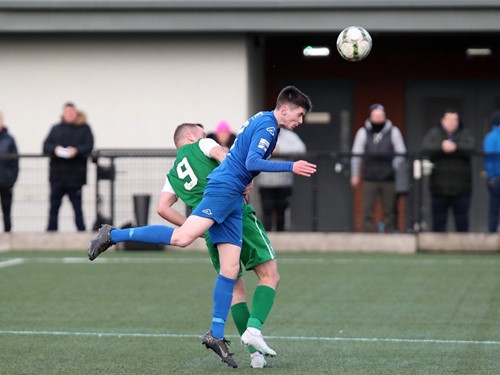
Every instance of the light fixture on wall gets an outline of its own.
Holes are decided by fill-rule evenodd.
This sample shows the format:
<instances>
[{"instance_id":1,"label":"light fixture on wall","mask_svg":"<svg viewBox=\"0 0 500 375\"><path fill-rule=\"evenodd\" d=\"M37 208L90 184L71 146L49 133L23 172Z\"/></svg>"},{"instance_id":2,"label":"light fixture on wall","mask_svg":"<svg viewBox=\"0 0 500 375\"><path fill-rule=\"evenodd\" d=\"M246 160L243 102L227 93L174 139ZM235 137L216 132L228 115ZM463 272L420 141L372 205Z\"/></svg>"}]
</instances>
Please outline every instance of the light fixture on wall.
<instances>
[{"instance_id":1,"label":"light fixture on wall","mask_svg":"<svg viewBox=\"0 0 500 375\"><path fill-rule=\"evenodd\" d=\"M466 55L470 57L481 56L489 56L492 54L492 50L489 48L467 48L466 51Z\"/></svg>"},{"instance_id":2,"label":"light fixture on wall","mask_svg":"<svg viewBox=\"0 0 500 375\"><path fill-rule=\"evenodd\" d=\"M327 47L320 47L306 46L303 51L303 55L306 57L324 57L329 56L331 50Z\"/></svg>"}]
</instances>

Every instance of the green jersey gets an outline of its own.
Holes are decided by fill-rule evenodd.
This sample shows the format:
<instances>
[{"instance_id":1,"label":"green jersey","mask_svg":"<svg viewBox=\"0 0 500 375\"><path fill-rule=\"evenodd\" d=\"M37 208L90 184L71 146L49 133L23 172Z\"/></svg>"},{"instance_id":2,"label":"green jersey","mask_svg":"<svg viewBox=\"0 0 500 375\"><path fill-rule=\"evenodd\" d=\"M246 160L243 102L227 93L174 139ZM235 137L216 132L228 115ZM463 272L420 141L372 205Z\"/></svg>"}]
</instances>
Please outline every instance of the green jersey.
<instances>
[{"instance_id":1,"label":"green jersey","mask_svg":"<svg viewBox=\"0 0 500 375\"><path fill-rule=\"evenodd\" d=\"M209 151L218 144L213 139L201 139L194 143L185 145L179 149L174 165L167 175L167 179L170 186L165 186L163 191L174 193L192 210L199 204L203 197L203 190L207 183L207 176L220 164L209 156ZM257 266L275 258L276 254L262 225L258 219L251 205L244 203L242 212L243 224L243 241L240 259L246 270L250 270ZM218 248L211 243L208 233L204 234L213 266L219 273L220 266ZM241 268L238 277L242 275Z\"/></svg>"},{"instance_id":2,"label":"green jersey","mask_svg":"<svg viewBox=\"0 0 500 375\"><path fill-rule=\"evenodd\" d=\"M172 188L177 196L192 210L199 204L203 197L203 192L207 182L207 177L219 164L217 161L209 157L208 153L215 143L215 141L208 139L201 139L192 144L187 144L183 146L178 150L176 159L172 168L168 173L167 176ZM202 148L209 149L202 151Z\"/></svg>"}]
</instances>

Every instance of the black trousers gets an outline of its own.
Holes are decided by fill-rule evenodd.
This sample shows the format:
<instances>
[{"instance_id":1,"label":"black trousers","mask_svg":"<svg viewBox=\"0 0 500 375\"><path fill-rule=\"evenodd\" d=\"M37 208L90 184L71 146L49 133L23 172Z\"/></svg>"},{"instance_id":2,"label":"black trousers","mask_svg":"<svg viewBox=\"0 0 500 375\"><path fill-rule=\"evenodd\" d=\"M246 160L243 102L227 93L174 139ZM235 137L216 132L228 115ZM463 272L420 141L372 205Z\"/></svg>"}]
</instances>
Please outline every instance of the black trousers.
<instances>
[{"instance_id":1,"label":"black trousers","mask_svg":"<svg viewBox=\"0 0 500 375\"><path fill-rule=\"evenodd\" d=\"M2 186L0 189L0 197L3 217L4 229L5 232L10 232L11 228L11 209L13 193L13 187L8 187Z\"/></svg>"},{"instance_id":2,"label":"black trousers","mask_svg":"<svg viewBox=\"0 0 500 375\"><path fill-rule=\"evenodd\" d=\"M468 219L471 196L471 192L463 193L456 196L448 196L432 193L432 207L433 229L434 232L446 232L448 212L451 207L453 211L455 222L455 228L456 232L467 232L469 228L469 217Z\"/></svg>"},{"instance_id":3,"label":"black trousers","mask_svg":"<svg viewBox=\"0 0 500 375\"><path fill-rule=\"evenodd\" d=\"M290 197L292 193L292 188L290 187L266 188L262 186L259 190L262 204L263 216L263 224L266 231L271 231L273 228L273 224L275 221L275 231L284 231L285 225L285 210L289 205Z\"/></svg>"},{"instance_id":4,"label":"black trousers","mask_svg":"<svg viewBox=\"0 0 500 375\"><path fill-rule=\"evenodd\" d=\"M49 221L47 229L49 231L58 231L58 217L59 211L64 195L67 195L73 207L75 216L75 223L78 231L84 231L85 227L82 209L82 186L74 186L56 185L52 184L51 187L50 200Z\"/></svg>"}]
</instances>

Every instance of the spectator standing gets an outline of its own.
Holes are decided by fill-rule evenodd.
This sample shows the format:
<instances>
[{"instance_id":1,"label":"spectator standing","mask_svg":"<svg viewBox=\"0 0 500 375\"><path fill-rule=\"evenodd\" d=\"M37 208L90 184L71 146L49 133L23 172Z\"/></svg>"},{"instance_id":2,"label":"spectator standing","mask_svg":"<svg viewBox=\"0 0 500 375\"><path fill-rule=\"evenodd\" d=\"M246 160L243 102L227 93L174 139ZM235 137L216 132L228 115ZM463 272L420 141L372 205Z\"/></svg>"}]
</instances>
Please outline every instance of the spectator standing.
<instances>
[{"instance_id":1,"label":"spectator standing","mask_svg":"<svg viewBox=\"0 0 500 375\"><path fill-rule=\"evenodd\" d=\"M428 155L433 166L430 182L430 188L432 199L433 232L444 232L446 228L448 212L451 207L454 212L456 232L467 232L469 228L469 211L472 188L472 175L471 154L474 150L474 140L472 134L464 126L457 111L450 109L443 112L439 125L430 129L424 138L422 148L424 153Z\"/></svg>"},{"instance_id":2,"label":"spectator standing","mask_svg":"<svg viewBox=\"0 0 500 375\"><path fill-rule=\"evenodd\" d=\"M395 172L395 192L393 210L394 225L395 229L398 227L399 217L401 216L399 210L400 201L408 195L410 188L410 184L409 169L406 160L403 160L398 166Z\"/></svg>"},{"instance_id":3,"label":"spectator standing","mask_svg":"<svg viewBox=\"0 0 500 375\"><path fill-rule=\"evenodd\" d=\"M19 170L19 160L17 156L18 152L14 138L9 133L4 123L4 117L2 112L0 112L0 197L3 216L4 230L6 232L10 232L12 224L11 219L11 209L13 197L13 188L18 176Z\"/></svg>"},{"instance_id":4,"label":"spectator standing","mask_svg":"<svg viewBox=\"0 0 500 375\"><path fill-rule=\"evenodd\" d=\"M227 150L231 148L237 136L232 132L230 125L226 121L221 121L217 126L215 132L208 134L207 137L213 139L223 147Z\"/></svg>"},{"instance_id":5,"label":"spectator standing","mask_svg":"<svg viewBox=\"0 0 500 375\"><path fill-rule=\"evenodd\" d=\"M285 212L289 205L291 196L293 192L293 175L289 173L261 173L258 178L258 183L263 213L263 223L266 231L272 231L274 226L276 231L284 231L285 227ZM274 157L280 154L304 154L306 151L306 146L297 134L285 128L280 129L276 148L273 152L273 160L281 160Z\"/></svg>"},{"instance_id":6,"label":"spectator standing","mask_svg":"<svg viewBox=\"0 0 500 375\"><path fill-rule=\"evenodd\" d=\"M362 178L362 208L363 214L362 231L371 233L374 229L373 221L377 197L381 202L383 214L378 231L393 232L394 228L393 212L395 192L395 172L404 161L404 156L400 155L406 153L406 148L400 131L387 117L385 107L380 104L373 104L369 109L369 117L365 122L364 126L357 131L352 149L353 156L351 160L351 185L355 188L359 186ZM363 163L363 176L361 177L361 167Z\"/></svg>"},{"instance_id":7,"label":"spectator standing","mask_svg":"<svg viewBox=\"0 0 500 375\"><path fill-rule=\"evenodd\" d=\"M50 202L49 219L47 231L58 231L58 215L63 196L67 195L73 207L75 216L75 223L78 231L84 231L85 227L82 209L82 187L86 184L87 166L87 159L93 148L93 136L84 114L78 111L73 103L65 103L61 122L53 126L43 144L43 153L50 156Z\"/></svg>"},{"instance_id":8,"label":"spectator standing","mask_svg":"<svg viewBox=\"0 0 500 375\"><path fill-rule=\"evenodd\" d=\"M489 195L490 196L489 207L488 226L491 233L497 232L498 228L499 215L500 211L500 110L496 110L491 116L492 130L485 136L483 143L483 150L485 154L484 162L484 166L487 174Z\"/></svg>"}]
</instances>

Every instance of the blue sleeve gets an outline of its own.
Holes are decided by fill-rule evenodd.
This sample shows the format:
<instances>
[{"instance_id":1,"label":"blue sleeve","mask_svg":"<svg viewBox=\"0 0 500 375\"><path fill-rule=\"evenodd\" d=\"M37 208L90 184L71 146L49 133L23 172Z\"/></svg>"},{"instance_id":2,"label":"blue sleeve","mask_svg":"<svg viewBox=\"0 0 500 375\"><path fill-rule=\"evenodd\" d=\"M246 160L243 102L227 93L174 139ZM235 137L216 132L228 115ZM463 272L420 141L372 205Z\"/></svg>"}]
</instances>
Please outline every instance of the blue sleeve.
<instances>
[{"instance_id":1,"label":"blue sleeve","mask_svg":"<svg viewBox=\"0 0 500 375\"><path fill-rule=\"evenodd\" d=\"M293 168L293 162L273 161L269 161L264 159L257 153L250 151L249 155L246 161L246 167L249 171L270 172L292 172Z\"/></svg>"},{"instance_id":2,"label":"blue sleeve","mask_svg":"<svg viewBox=\"0 0 500 375\"><path fill-rule=\"evenodd\" d=\"M495 157L491 155L486 154L494 152L494 147L493 143L494 143L491 136L486 136L483 142L483 150L485 154L484 157L484 167L487 173L488 177L490 177L490 178L494 176L494 159Z\"/></svg>"},{"instance_id":3,"label":"blue sleeve","mask_svg":"<svg viewBox=\"0 0 500 375\"><path fill-rule=\"evenodd\" d=\"M271 134L263 125L262 128L253 135L245 163L247 170L257 172L291 172L293 168L293 162L275 162L266 160L265 155L271 145L275 144L274 138L278 134ZM274 150L270 150L271 153Z\"/></svg>"}]
</instances>

